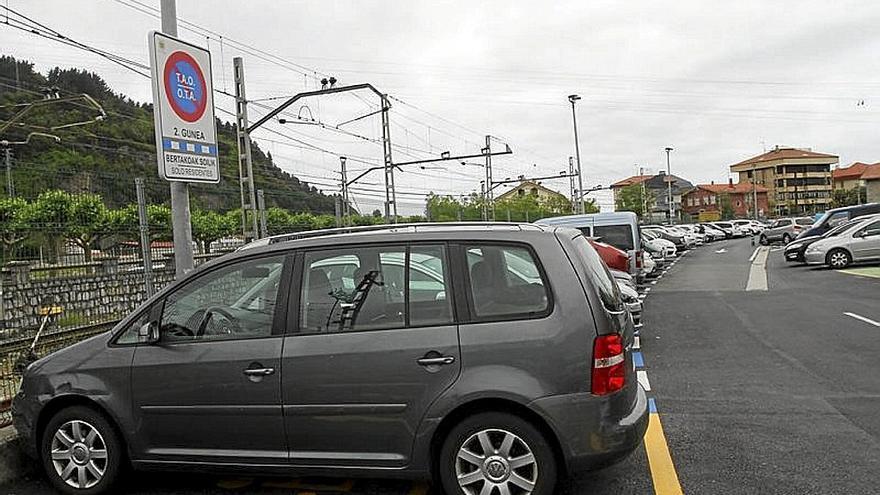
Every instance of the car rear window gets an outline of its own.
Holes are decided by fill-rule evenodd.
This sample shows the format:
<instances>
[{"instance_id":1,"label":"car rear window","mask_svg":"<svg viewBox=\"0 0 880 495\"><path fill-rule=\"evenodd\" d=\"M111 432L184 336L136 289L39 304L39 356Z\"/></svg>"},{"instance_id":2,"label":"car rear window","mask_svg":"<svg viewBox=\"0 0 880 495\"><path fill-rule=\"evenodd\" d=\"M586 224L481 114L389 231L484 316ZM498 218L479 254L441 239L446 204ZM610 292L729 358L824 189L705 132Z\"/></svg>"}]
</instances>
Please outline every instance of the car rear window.
<instances>
[{"instance_id":1,"label":"car rear window","mask_svg":"<svg viewBox=\"0 0 880 495\"><path fill-rule=\"evenodd\" d=\"M634 244L632 227L627 224L623 225L593 226L593 236L598 237L600 241L618 248L625 251L630 251L635 249Z\"/></svg>"},{"instance_id":2,"label":"car rear window","mask_svg":"<svg viewBox=\"0 0 880 495\"><path fill-rule=\"evenodd\" d=\"M573 239L576 254L586 270L588 280L598 293L601 300L606 309L610 311L621 311L622 305L619 289L616 282L595 250L583 236L578 236Z\"/></svg>"}]
</instances>

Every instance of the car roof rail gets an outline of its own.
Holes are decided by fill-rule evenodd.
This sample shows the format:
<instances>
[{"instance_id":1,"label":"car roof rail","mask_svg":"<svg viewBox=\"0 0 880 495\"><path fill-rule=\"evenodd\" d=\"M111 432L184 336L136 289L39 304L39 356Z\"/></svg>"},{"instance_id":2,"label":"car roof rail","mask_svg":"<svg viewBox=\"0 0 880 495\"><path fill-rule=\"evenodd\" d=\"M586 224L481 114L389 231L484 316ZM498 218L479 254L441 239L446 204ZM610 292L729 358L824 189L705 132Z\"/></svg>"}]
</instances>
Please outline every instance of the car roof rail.
<instances>
[{"instance_id":1,"label":"car roof rail","mask_svg":"<svg viewBox=\"0 0 880 495\"><path fill-rule=\"evenodd\" d=\"M417 222L413 223L388 224L331 228L288 233L275 235L253 241L240 247L239 250L297 240L337 235L377 232L396 230L407 230L411 232L417 232L421 230L441 229L476 228L483 230L487 229L500 228L523 231L527 230L538 231L544 230L541 226L529 223L513 222Z\"/></svg>"}]
</instances>

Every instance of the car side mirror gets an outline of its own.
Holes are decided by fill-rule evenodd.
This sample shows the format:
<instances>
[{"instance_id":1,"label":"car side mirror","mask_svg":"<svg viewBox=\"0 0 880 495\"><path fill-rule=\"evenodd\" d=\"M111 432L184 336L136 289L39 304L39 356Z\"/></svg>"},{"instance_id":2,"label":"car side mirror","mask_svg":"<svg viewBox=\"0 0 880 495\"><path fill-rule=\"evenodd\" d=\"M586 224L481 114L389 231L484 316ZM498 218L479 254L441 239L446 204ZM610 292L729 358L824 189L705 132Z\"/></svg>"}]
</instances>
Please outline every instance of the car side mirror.
<instances>
[{"instance_id":1,"label":"car side mirror","mask_svg":"<svg viewBox=\"0 0 880 495\"><path fill-rule=\"evenodd\" d=\"M140 343L152 344L159 341L159 327L157 322L148 322L140 327L138 330L138 339Z\"/></svg>"}]
</instances>

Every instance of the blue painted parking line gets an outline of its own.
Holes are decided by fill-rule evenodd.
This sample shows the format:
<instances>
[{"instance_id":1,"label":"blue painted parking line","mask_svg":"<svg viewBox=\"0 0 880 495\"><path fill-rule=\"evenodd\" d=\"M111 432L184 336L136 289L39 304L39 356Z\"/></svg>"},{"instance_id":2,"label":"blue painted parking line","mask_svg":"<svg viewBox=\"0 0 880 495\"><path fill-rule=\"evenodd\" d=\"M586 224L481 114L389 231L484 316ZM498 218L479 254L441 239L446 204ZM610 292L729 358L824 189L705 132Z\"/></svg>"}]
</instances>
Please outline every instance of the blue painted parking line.
<instances>
[{"instance_id":1,"label":"blue painted parking line","mask_svg":"<svg viewBox=\"0 0 880 495\"><path fill-rule=\"evenodd\" d=\"M637 368L643 368L644 366L644 360L641 352L634 352L633 355L633 359L634 363Z\"/></svg>"},{"instance_id":2,"label":"blue painted parking line","mask_svg":"<svg viewBox=\"0 0 880 495\"><path fill-rule=\"evenodd\" d=\"M657 409L656 405L655 400L654 398L648 398L648 402L649 412L652 413L657 413Z\"/></svg>"}]
</instances>

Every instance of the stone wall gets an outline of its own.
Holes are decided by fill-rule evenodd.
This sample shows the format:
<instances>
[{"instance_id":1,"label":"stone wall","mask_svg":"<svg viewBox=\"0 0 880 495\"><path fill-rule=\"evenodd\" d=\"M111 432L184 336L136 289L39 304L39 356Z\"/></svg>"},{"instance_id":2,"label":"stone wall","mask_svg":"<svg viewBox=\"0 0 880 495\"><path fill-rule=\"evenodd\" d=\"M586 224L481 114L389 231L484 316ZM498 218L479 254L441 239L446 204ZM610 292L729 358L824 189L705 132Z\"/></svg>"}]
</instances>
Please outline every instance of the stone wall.
<instances>
[{"instance_id":1,"label":"stone wall","mask_svg":"<svg viewBox=\"0 0 880 495\"><path fill-rule=\"evenodd\" d=\"M120 271L113 263L103 263L92 274L39 278L37 272L31 272L27 265L14 265L4 270L0 296L0 340L12 337L39 326L41 318L40 309L58 305L63 312L56 319L57 327L76 327L111 322L121 319L146 299L143 270ZM173 268L153 271L154 290L159 290L174 280Z\"/></svg>"}]
</instances>

